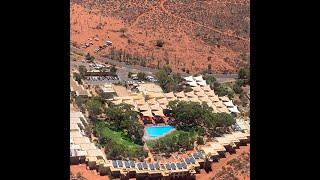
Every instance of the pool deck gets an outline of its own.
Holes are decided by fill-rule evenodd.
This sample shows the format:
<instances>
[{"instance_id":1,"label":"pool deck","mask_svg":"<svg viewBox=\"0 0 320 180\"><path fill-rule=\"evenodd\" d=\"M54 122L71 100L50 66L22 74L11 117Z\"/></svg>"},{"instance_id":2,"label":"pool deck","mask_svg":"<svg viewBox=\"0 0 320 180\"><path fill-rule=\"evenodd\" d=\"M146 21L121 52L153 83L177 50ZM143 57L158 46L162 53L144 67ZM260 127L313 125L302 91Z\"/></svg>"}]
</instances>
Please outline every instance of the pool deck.
<instances>
[{"instance_id":1,"label":"pool deck","mask_svg":"<svg viewBox=\"0 0 320 180\"><path fill-rule=\"evenodd\" d=\"M152 137L148 134L147 129L149 127L164 127L162 126L146 126L144 129L144 133L143 140L156 140L161 138L171 133L177 129L174 128L170 130L164 134L160 136L154 137ZM167 124L166 126L168 126Z\"/></svg>"}]
</instances>

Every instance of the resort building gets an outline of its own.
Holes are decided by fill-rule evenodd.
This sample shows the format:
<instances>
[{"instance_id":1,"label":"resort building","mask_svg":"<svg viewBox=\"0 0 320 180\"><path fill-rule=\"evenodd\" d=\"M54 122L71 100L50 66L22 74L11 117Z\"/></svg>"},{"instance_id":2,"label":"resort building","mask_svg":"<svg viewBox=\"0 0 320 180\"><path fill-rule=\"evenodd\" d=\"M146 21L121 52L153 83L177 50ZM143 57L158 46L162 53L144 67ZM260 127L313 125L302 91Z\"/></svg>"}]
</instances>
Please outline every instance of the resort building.
<instances>
[{"instance_id":1,"label":"resort building","mask_svg":"<svg viewBox=\"0 0 320 180\"><path fill-rule=\"evenodd\" d=\"M81 112L71 112L70 115L70 160L71 164L76 164L87 163L89 168L91 169L95 169L99 168L101 174L105 174L107 173L106 169L107 168L100 164L102 163L103 165L106 160L106 158L101 150L96 147L95 144L90 141L85 132L85 128L88 124L85 117L84 116Z\"/></svg>"},{"instance_id":2,"label":"resort building","mask_svg":"<svg viewBox=\"0 0 320 180\"><path fill-rule=\"evenodd\" d=\"M85 88L83 87L85 86L81 85L76 81L74 79L71 75L70 77L70 87L71 93L73 93L77 96L87 97L91 97L91 95L89 91Z\"/></svg>"}]
</instances>

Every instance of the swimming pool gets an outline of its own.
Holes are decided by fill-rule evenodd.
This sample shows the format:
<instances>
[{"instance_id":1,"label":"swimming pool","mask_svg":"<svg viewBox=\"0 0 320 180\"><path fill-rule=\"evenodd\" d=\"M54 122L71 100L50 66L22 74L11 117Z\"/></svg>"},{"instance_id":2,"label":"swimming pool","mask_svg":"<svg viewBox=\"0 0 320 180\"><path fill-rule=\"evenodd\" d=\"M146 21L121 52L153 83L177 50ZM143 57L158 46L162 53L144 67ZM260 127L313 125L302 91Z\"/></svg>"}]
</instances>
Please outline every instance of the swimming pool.
<instances>
[{"instance_id":1,"label":"swimming pool","mask_svg":"<svg viewBox=\"0 0 320 180\"><path fill-rule=\"evenodd\" d=\"M167 134L171 132L176 129L172 126L149 126L151 127L146 127L145 129L145 133L144 138L147 139L154 139L165 136Z\"/></svg>"}]
</instances>

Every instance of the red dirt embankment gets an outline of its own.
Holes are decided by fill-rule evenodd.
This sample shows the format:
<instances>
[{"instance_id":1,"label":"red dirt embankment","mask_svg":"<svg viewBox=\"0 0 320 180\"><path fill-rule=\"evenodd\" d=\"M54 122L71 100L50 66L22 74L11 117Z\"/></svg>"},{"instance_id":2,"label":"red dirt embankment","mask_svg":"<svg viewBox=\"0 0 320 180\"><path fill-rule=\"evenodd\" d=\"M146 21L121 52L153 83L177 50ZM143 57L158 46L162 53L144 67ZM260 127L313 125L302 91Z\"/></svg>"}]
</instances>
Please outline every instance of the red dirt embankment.
<instances>
[{"instance_id":1,"label":"red dirt embankment","mask_svg":"<svg viewBox=\"0 0 320 180\"><path fill-rule=\"evenodd\" d=\"M219 162L216 162L211 165L212 171L208 173L204 172L206 171L201 171L201 173L196 175L196 179L199 180L211 180L209 179L218 180L222 178L217 175L223 168L232 168L234 173L232 174L240 180L249 180L250 178L249 174L247 173L242 173L241 170L235 171L235 169L231 167L231 166L227 164L228 162L234 159L239 159L242 154L243 153L251 155L250 154L250 145L246 145L248 146L241 146L239 150L238 148L237 151L235 154L227 154L225 158L220 159Z\"/></svg>"}]
</instances>

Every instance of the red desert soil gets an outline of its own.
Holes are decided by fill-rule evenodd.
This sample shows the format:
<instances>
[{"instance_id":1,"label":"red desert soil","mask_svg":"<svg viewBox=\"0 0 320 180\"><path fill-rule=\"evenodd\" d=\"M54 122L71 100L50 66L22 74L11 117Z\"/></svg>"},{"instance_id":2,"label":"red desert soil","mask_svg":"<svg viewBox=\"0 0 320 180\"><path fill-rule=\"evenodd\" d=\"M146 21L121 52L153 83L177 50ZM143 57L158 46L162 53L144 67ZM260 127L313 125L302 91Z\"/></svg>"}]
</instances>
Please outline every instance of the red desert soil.
<instances>
[{"instance_id":1,"label":"red desert soil","mask_svg":"<svg viewBox=\"0 0 320 180\"><path fill-rule=\"evenodd\" d=\"M196 179L199 180L210 180L211 178L215 180L217 180L220 178L216 178L217 173L224 167L228 167L227 162L229 161L240 157L242 153L250 153L250 145L246 145L248 146L241 146L240 149L237 149L236 154L230 154L226 155L226 158L223 158L218 161L220 162L216 162L211 165L213 171L206 173L206 172L202 170L201 173L196 175ZM234 175L240 180L249 180L250 178L249 174L245 175L240 172L238 172Z\"/></svg>"},{"instance_id":2,"label":"red desert soil","mask_svg":"<svg viewBox=\"0 0 320 180\"><path fill-rule=\"evenodd\" d=\"M159 0L133 0L129 1L125 0L81 0L71 0L71 40L73 45L80 47L82 44L91 42L87 38L98 37L98 41L92 40L93 45L82 50L91 54L103 56L109 54L111 48L109 47L95 54L93 50L102 45L108 40L113 41L113 47L117 50L122 50L132 55L145 58L147 62L147 66L154 67L170 64L173 70L177 72L188 71L194 73L208 68L209 63L214 72L235 72L241 67L248 66L249 48L250 42L249 33L250 15L249 6L250 4L248 0L206 0L202 1L190 0L179 0L175 1ZM161 39L164 43L163 47L156 47L156 41Z\"/></svg>"},{"instance_id":3,"label":"red desert soil","mask_svg":"<svg viewBox=\"0 0 320 180\"><path fill-rule=\"evenodd\" d=\"M82 165L71 165L70 168L71 173L75 175L76 176L79 171L82 175L82 177L83 177L89 180L109 180L109 177L107 176L102 176L98 175L96 171L92 170L90 170L86 169L86 165L84 164L80 164Z\"/></svg>"}]
</instances>

